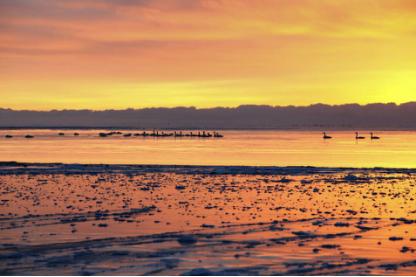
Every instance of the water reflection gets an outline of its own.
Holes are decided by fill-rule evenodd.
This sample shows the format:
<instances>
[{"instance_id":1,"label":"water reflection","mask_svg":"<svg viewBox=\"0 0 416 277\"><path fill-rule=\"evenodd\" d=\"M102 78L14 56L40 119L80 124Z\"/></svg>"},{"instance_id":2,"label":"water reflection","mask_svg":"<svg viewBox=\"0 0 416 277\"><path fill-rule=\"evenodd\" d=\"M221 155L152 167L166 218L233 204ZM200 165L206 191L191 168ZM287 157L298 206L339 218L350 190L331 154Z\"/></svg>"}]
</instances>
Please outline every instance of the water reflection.
<instances>
[{"instance_id":1,"label":"water reflection","mask_svg":"<svg viewBox=\"0 0 416 277\"><path fill-rule=\"evenodd\" d=\"M115 136L100 138L98 133L106 130L1 130L0 135L1 161L50 162L81 163L161 164L220 165L270 165L281 166L294 165L317 166L374 167L416 167L416 132L375 132L373 135L382 137L377 140L370 140L370 132L360 131L359 135L367 138L357 140L353 131L340 131L328 133L333 139L323 139L322 132L298 131L223 131L224 138L203 139L196 137L167 137L159 138L130 136L132 137ZM25 135L31 135L35 138L25 139ZM6 135L14 136L6 139Z\"/></svg>"}]
</instances>

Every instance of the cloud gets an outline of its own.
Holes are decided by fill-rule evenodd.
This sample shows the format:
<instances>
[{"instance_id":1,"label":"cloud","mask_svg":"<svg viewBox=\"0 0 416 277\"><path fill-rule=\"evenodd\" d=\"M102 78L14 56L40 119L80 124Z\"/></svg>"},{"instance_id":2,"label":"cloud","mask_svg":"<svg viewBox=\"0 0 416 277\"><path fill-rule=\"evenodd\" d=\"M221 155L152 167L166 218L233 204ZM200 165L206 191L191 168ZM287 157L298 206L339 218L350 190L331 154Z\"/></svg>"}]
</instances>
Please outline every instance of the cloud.
<instances>
[{"instance_id":1,"label":"cloud","mask_svg":"<svg viewBox=\"0 0 416 277\"><path fill-rule=\"evenodd\" d=\"M10 89L18 87L29 95L54 95L51 91L46 92L36 86L37 82L81 83L87 80L94 86L103 81L113 83L115 88L125 82L151 83L156 82L184 82L230 80L248 80L254 85L250 85L250 95L258 93L260 99L273 99L310 102L320 97L338 103L327 92L336 88L338 94L345 94L356 102L365 96L353 91L362 86L372 91L375 101L386 101L385 92L377 83L382 83L391 72L408 72L413 68L416 22L416 5L410 0L391 1L387 0L320 0L261 0L257 1L241 0L66 0L59 1L45 0L2 0L0 4L0 79ZM402 86L403 99L407 100L411 85ZM286 87L302 92L296 97L287 92ZM249 90L242 84L238 89L229 88L235 92ZM405 73L400 79L411 82ZM366 81L361 76L377 76ZM265 91L258 92L256 87ZM172 93L165 90L166 95Z\"/></svg>"},{"instance_id":2,"label":"cloud","mask_svg":"<svg viewBox=\"0 0 416 277\"><path fill-rule=\"evenodd\" d=\"M91 41L95 45L102 40L105 45L108 41L119 42L144 40L153 41L190 41L247 40L291 36L351 38L387 38L413 35L412 31L416 24L414 5L407 1L395 1L395 6L389 1L312 1L308 0L290 1L285 0L241 1L222 1L146 0L98 1L94 0L78 1L19 0L15 1L5 0L0 2L0 28L3 32L0 38L0 42L4 47L6 42L9 49L15 46L18 52L23 47L31 47L32 43L21 43L33 41L35 45L43 44L47 50L49 45L64 37L72 40L72 44L81 50L87 48Z\"/></svg>"}]
</instances>

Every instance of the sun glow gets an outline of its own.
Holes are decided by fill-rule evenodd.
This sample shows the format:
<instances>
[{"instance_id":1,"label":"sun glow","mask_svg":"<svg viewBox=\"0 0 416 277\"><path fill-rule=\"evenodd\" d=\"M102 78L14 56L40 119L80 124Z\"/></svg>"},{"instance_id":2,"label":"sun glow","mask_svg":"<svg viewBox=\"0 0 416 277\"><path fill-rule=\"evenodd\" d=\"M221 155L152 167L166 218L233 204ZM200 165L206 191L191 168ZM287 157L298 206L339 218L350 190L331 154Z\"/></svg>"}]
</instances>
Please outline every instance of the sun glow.
<instances>
[{"instance_id":1,"label":"sun glow","mask_svg":"<svg viewBox=\"0 0 416 277\"><path fill-rule=\"evenodd\" d=\"M414 100L416 60L414 28L416 24L416 8L412 1L285 1L265 1L260 3L243 1L196 1L186 4L181 1L150 1L126 4L91 0L64 2L2 2L0 7L2 31L0 35L0 81L1 107L20 109L91 108L95 109L160 106L195 106L199 107L232 106L243 104L304 105L320 102L329 104L383 102L401 103Z\"/></svg>"}]
</instances>

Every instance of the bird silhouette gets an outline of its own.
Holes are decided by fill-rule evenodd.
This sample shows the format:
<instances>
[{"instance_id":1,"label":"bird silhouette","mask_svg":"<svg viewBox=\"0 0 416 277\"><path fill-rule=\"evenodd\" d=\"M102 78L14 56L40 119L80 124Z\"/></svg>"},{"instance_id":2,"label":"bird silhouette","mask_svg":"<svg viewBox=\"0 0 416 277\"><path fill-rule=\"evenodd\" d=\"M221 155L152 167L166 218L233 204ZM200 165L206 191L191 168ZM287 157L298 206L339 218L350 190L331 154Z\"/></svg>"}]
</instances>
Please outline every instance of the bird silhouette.
<instances>
[{"instance_id":1,"label":"bird silhouette","mask_svg":"<svg viewBox=\"0 0 416 277\"><path fill-rule=\"evenodd\" d=\"M332 139L332 136L327 135L326 132L323 132L323 139Z\"/></svg>"}]
</instances>

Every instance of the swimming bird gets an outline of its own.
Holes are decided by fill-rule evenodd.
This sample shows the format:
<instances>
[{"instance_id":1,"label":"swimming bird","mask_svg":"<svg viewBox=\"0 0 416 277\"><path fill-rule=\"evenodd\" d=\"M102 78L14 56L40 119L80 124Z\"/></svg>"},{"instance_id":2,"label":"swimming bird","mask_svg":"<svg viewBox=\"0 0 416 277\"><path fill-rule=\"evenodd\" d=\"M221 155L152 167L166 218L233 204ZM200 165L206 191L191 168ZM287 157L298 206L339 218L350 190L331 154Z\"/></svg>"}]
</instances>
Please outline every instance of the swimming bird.
<instances>
[{"instance_id":1,"label":"swimming bird","mask_svg":"<svg viewBox=\"0 0 416 277\"><path fill-rule=\"evenodd\" d=\"M371 139L374 140L375 139L376 140L381 138L378 136L376 136L372 133L374 132L370 132Z\"/></svg>"},{"instance_id":2,"label":"swimming bird","mask_svg":"<svg viewBox=\"0 0 416 277\"><path fill-rule=\"evenodd\" d=\"M217 138L221 138L224 136L218 132L214 132L214 137Z\"/></svg>"},{"instance_id":3,"label":"swimming bird","mask_svg":"<svg viewBox=\"0 0 416 277\"><path fill-rule=\"evenodd\" d=\"M34 136L32 135L26 135L25 138L30 139L30 138L34 138Z\"/></svg>"},{"instance_id":4,"label":"swimming bird","mask_svg":"<svg viewBox=\"0 0 416 277\"><path fill-rule=\"evenodd\" d=\"M326 132L323 132L323 139L332 139L332 136L327 135Z\"/></svg>"},{"instance_id":5,"label":"swimming bird","mask_svg":"<svg viewBox=\"0 0 416 277\"><path fill-rule=\"evenodd\" d=\"M5 138L12 138L14 136L10 135L6 134L8 135L5 135Z\"/></svg>"},{"instance_id":6,"label":"swimming bird","mask_svg":"<svg viewBox=\"0 0 416 277\"><path fill-rule=\"evenodd\" d=\"M355 136L356 134L355 139L365 139L365 137L363 136L359 136L358 132L355 132Z\"/></svg>"}]
</instances>

